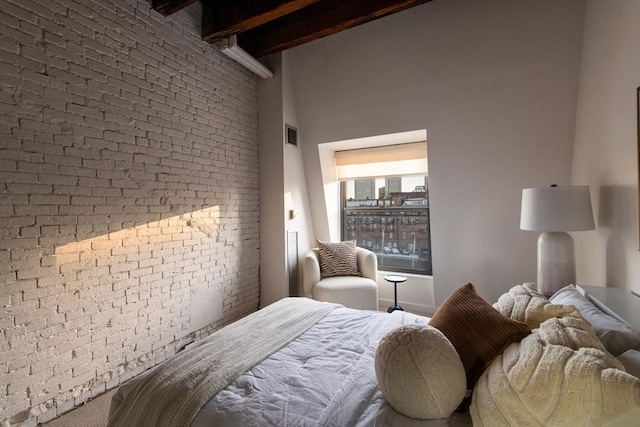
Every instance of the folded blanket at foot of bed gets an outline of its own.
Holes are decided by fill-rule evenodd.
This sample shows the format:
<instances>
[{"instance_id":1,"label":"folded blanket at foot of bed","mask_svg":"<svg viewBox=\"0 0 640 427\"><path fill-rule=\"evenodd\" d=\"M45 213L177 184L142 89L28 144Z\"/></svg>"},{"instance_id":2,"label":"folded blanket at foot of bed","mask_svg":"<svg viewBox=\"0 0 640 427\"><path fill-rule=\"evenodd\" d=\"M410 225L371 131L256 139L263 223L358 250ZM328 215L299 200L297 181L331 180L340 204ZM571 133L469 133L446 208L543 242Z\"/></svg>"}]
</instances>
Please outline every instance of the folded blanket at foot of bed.
<instances>
[{"instance_id":1,"label":"folded blanket at foot of bed","mask_svg":"<svg viewBox=\"0 0 640 427\"><path fill-rule=\"evenodd\" d=\"M240 375L303 333L339 305L324 303L302 298L285 298L216 332L209 337L185 350L161 365L137 383L110 420L109 427L128 426L188 426L200 409L207 401Z\"/></svg>"}]
</instances>

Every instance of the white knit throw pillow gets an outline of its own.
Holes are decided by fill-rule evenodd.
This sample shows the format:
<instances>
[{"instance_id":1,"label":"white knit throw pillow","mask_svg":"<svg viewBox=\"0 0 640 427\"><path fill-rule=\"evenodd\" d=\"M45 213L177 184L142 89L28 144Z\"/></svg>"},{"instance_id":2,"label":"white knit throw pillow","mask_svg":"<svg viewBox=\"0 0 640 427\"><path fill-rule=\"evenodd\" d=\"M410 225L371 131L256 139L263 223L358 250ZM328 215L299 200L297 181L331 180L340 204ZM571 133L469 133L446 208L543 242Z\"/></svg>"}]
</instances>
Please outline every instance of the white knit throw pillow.
<instances>
[{"instance_id":1,"label":"white knit throw pillow","mask_svg":"<svg viewBox=\"0 0 640 427\"><path fill-rule=\"evenodd\" d=\"M387 402L398 412L406 416L417 419L436 419L447 418L459 406L465 395L467 382L464 367L454 347L444 334L437 329L427 325L405 324L390 331L380 340L375 357L375 369L379 386Z\"/></svg>"}]
</instances>

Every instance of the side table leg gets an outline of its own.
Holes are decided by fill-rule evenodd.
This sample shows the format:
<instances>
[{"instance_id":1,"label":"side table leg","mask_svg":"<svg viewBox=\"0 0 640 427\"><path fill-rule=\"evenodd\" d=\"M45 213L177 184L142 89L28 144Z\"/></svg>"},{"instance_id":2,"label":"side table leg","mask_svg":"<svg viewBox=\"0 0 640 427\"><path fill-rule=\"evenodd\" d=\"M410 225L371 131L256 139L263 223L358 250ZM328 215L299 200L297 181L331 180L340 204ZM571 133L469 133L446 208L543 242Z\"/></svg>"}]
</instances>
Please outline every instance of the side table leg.
<instances>
[{"instance_id":1,"label":"side table leg","mask_svg":"<svg viewBox=\"0 0 640 427\"><path fill-rule=\"evenodd\" d=\"M394 305L389 307L387 311L390 313L396 310L404 311L402 307L398 305L397 296L397 282L393 282L394 284Z\"/></svg>"},{"instance_id":2,"label":"side table leg","mask_svg":"<svg viewBox=\"0 0 640 427\"><path fill-rule=\"evenodd\" d=\"M394 306L398 307L397 298L397 284L398 283L394 282Z\"/></svg>"}]
</instances>

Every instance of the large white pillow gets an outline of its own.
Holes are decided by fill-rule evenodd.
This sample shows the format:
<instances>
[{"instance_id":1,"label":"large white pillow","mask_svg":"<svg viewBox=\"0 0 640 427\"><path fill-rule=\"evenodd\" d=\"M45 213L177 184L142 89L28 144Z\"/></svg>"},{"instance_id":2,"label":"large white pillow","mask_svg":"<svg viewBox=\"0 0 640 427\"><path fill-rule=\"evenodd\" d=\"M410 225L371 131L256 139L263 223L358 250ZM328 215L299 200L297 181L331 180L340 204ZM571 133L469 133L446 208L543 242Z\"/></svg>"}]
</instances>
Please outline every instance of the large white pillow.
<instances>
[{"instance_id":1,"label":"large white pillow","mask_svg":"<svg viewBox=\"0 0 640 427\"><path fill-rule=\"evenodd\" d=\"M583 317L593 326L596 334L605 347L612 355L617 356L629 349L640 350L640 335L630 326L610 316L603 312L584 296L572 285L568 285L555 293L549 300L555 304L567 304L575 306Z\"/></svg>"},{"instance_id":2,"label":"large white pillow","mask_svg":"<svg viewBox=\"0 0 640 427\"><path fill-rule=\"evenodd\" d=\"M615 426L625 427L637 424L640 417L640 380L626 372L620 362L604 351L585 319L574 317L548 319L519 343L511 344L484 372L475 386L470 411L474 425L495 427L510 426L528 427Z\"/></svg>"}]
</instances>

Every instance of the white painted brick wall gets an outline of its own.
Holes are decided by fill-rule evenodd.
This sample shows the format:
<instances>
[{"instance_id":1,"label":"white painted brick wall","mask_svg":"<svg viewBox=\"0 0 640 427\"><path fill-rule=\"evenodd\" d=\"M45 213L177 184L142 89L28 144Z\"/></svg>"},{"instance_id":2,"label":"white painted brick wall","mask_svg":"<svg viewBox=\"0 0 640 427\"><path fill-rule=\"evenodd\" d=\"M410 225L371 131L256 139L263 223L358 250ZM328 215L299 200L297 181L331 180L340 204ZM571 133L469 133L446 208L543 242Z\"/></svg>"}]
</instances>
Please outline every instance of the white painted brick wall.
<instances>
[{"instance_id":1,"label":"white painted brick wall","mask_svg":"<svg viewBox=\"0 0 640 427\"><path fill-rule=\"evenodd\" d=\"M0 426L32 426L53 418L173 355L178 348L255 309L259 301L259 222L257 120L257 78L199 39L197 25L190 9L166 19L150 9L146 0L0 0Z\"/></svg>"}]
</instances>

